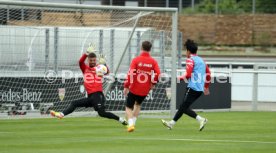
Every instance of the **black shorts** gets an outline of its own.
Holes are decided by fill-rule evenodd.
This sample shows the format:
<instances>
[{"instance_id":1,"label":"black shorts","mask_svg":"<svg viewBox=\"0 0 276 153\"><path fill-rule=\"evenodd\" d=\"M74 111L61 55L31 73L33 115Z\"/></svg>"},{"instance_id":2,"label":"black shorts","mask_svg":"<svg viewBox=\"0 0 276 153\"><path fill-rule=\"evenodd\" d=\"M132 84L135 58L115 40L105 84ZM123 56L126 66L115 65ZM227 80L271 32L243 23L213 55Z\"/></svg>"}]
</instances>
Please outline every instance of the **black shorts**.
<instances>
[{"instance_id":1,"label":"black shorts","mask_svg":"<svg viewBox=\"0 0 276 153\"><path fill-rule=\"evenodd\" d=\"M101 92L94 92L96 93L89 94L87 99L85 101L85 107L94 107L95 111L98 111L100 109L105 109L104 102L105 104L105 98L103 93Z\"/></svg>"},{"instance_id":2,"label":"black shorts","mask_svg":"<svg viewBox=\"0 0 276 153\"><path fill-rule=\"evenodd\" d=\"M134 108L133 107L136 101L140 106L144 100L146 97L147 96L142 96L136 95L130 92L129 92L127 96L126 105L126 107L130 108Z\"/></svg>"}]
</instances>

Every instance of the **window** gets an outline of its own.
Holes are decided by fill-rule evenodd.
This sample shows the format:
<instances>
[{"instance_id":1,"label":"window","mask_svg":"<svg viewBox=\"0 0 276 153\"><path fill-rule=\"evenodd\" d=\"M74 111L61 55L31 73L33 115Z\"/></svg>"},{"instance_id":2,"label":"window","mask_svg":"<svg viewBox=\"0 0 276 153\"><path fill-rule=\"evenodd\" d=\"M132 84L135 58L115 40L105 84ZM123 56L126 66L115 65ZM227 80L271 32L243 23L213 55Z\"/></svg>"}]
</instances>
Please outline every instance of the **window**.
<instances>
[{"instance_id":1,"label":"window","mask_svg":"<svg viewBox=\"0 0 276 153\"><path fill-rule=\"evenodd\" d=\"M85 1L84 0L82 4L91 5L101 5L101 0L90 1L86 0Z\"/></svg>"},{"instance_id":2,"label":"window","mask_svg":"<svg viewBox=\"0 0 276 153\"><path fill-rule=\"evenodd\" d=\"M131 6L138 7L139 5L138 6L138 1L125 1L125 6Z\"/></svg>"}]
</instances>

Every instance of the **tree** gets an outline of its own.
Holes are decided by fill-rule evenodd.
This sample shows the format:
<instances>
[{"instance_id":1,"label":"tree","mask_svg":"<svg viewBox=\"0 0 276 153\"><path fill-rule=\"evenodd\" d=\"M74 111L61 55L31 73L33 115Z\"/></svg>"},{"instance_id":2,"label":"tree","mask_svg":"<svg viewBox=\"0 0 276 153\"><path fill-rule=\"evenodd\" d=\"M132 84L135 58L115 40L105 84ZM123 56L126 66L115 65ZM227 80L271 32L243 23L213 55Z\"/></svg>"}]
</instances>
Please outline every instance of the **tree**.
<instances>
[{"instance_id":1,"label":"tree","mask_svg":"<svg viewBox=\"0 0 276 153\"><path fill-rule=\"evenodd\" d=\"M255 0L255 9L256 13L276 13L276 1L274 0ZM253 1L254 0L238 0L238 4L240 9L244 10L244 12L250 12L251 14L253 7L252 9Z\"/></svg>"},{"instance_id":2,"label":"tree","mask_svg":"<svg viewBox=\"0 0 276 153\"><path fill-rule=\"evenodd\" d=\"M216 1L214 0L204 0L199 3L200 4L195 5L195 7L194 11L190 8L184 9L184 12L187 13L215 13L216 11ZM241 12L237 4L236 0L219 0L218 7L218 13L226 14L239 13Z\"/></svg>"},{"instance_id":3,"label":"tree","mask_svg":"<svg viewBox=\"0 0 276 153\"><path fill-rule=\"evenodd\" d=\"M251 13L252 11L252 6L253 0L218 0L218 13L221 14L238 14L248 12L246 13ZM202 0L199 4L195 5L194 11L192 8L186 8L182 11L185 13L215 13L216 11L216 1L214 0ZM276 1L274 0L255 0L255 9L257 13L276 13Z\"/></svg>"}]
</instances>

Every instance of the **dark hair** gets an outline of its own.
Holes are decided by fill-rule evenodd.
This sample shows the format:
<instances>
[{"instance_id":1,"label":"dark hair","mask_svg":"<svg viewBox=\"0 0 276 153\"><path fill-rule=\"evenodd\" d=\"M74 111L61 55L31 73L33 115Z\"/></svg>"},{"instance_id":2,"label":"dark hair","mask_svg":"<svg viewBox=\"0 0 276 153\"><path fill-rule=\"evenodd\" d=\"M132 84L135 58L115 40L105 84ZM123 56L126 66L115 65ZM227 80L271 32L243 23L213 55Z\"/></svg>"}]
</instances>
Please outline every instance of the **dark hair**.
<instances>
[{"instance_id":1,"label":"dark hair","mask_svg":"<svg viewBox=\"0 0 276 153\"><path fill-rule=\"evenodd\" d=\"M198 43L196 43L192 40L191 39L187 39L184 45L185 45L187 51L188 49L192 54L196 54L198 49L197 44Z\"/></svg>"},{"instance_id":2,"label":"dark hair","mask_svg":"<svg viewBox=\"0 0 276 153\"><path fill-rule=\"evenodd\" d=\"M93 58L97 57L95 53L91 52L93 53L89 53L88 56L89 58Z\"/></svg>"},{"instance_id":3,"label":"dark hair","mask_svg":"<svg viewBox=\"0 0 276 153\"><path fill-rule=\"evenodd\" d=\"M151 42L147 41L144 41L142 44L142 49L145 51L149 52L150 51L152 46Z\"/></svg>"}]
</instances>

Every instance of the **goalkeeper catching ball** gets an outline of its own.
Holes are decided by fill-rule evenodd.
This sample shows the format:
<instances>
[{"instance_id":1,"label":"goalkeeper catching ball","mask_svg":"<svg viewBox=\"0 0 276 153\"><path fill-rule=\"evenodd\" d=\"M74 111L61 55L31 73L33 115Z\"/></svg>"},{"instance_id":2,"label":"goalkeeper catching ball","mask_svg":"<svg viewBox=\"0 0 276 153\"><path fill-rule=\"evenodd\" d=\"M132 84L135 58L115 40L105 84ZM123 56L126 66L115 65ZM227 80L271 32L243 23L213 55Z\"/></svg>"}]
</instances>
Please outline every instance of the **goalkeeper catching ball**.
<instances>
[{"instance_id":1,"label":"goalkeeper catching ball","mask_svg":"<svg viewBox=\"0 0 276 153\"><path fill-rule=\"evenodd\" d=\"M96 69L98 65L106 65L105 59L103 55L99 55L98 64L97 63L97 57L95 53L95 46L91 45L89 45L88 50L87 48L86 54L83 54L79 61L79 65L82 72L84 76L84 85L88 95L88 97L71 102L71 104L64 111L60 112L56 112L52 110L51 109L50 113L53 117L62 118L67 115L71 113L78 107L94 107L95 111L97 111L99 115L100 116L106 118L113 119L119 121L122 125L127 125L127 123L124 118L119 117L114 114L110 112L106 112L105 109L104 102L105 104L105 97L103 93L102 80L102 74L97 75L97 71ZM88 65L84 64L86 59L87 59L88 63ZM107 69L107 73L108 75L108 71Z\"/></svg>"}]
</instances>

